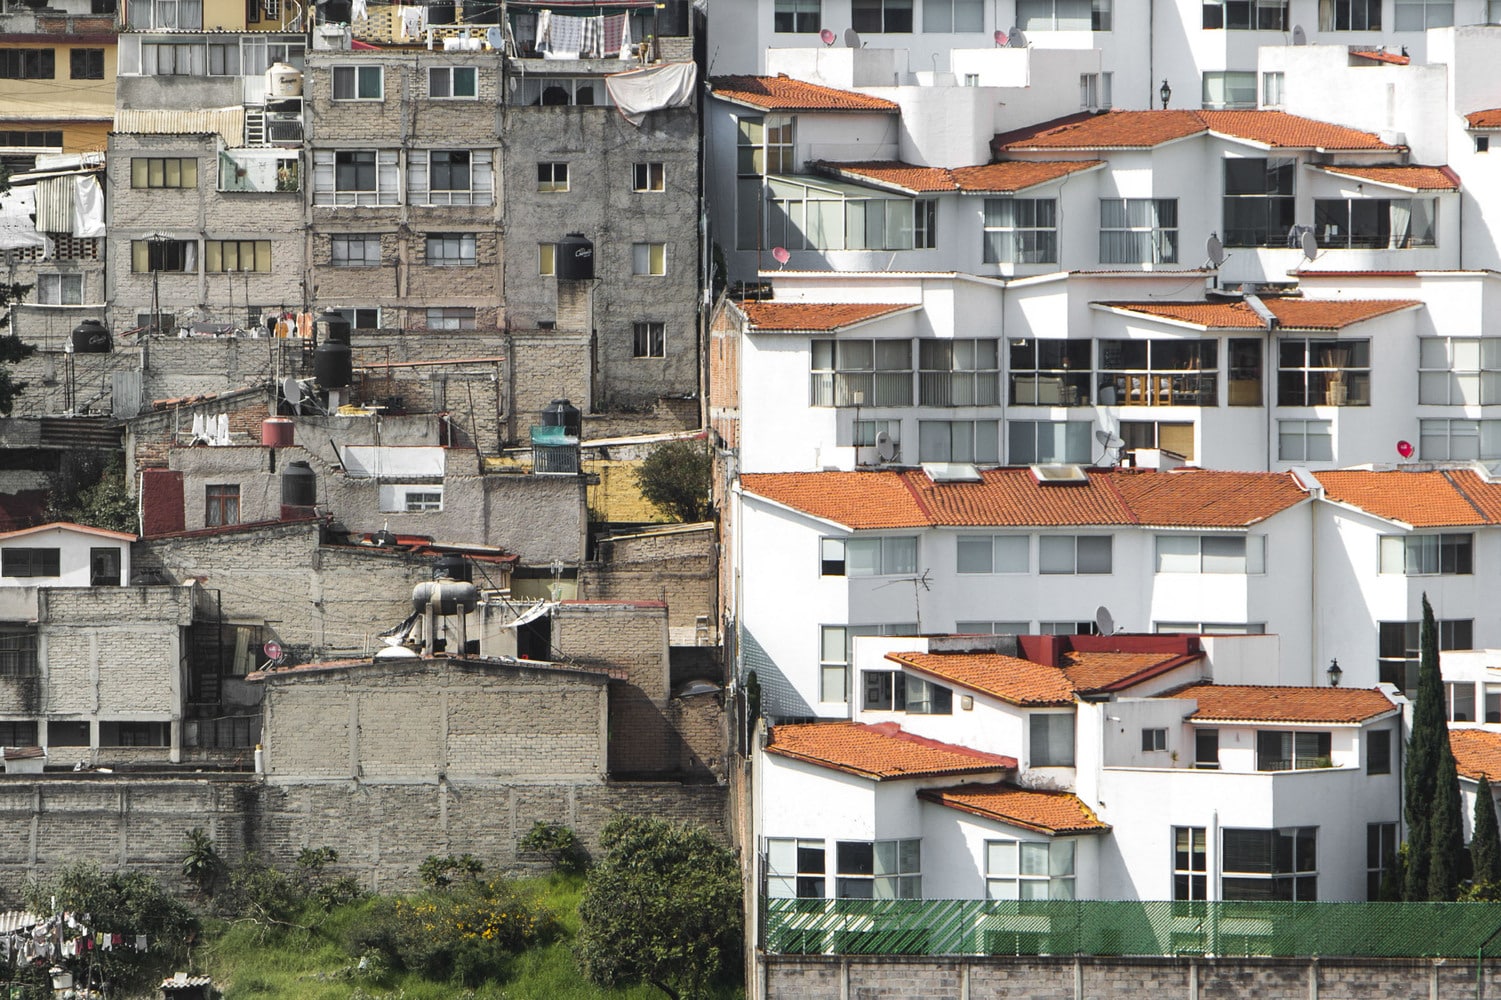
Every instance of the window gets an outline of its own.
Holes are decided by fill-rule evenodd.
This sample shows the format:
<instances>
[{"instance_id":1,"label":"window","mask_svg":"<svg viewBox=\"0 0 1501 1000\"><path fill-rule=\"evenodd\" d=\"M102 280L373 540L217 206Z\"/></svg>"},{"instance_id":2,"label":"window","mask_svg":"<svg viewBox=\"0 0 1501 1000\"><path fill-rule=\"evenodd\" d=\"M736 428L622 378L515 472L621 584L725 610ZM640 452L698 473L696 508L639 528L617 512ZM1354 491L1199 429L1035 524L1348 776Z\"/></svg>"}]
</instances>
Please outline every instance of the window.
<instances>
[{"instance_id":1,"label":"window","mask_svg":"<svg viewBox=\"0 0 1501 1000\"><path fill-rule=\"evenodd\" d=\"M476 236L471 233L433 233L426 236L426 262L428 266L442 267L473 266L477 264Z\"/></svg>"},{"instance_id":2,"label":"window","mask_svg":"<svg viewBox=\"0 0 1501 1000\"><path fill-rule=\"evenodd\" d=\"M1280 461L1301 462L1333 461L1332 424L1330 420L1278 420L1278 457Z\"/></svg>"},{"instance_id":3,"label":"window","mask_svg":"<svg viewBox=\"0 0 1501 1000\"><path fill-rule=\"evenodd\" d=\"M1429 337L1420 339L1419 402L1425 404L1450 405L1485 405L1501 403L1501 338L1471 338Z\"/></svg>"},{"instance_id":4,"label":"window","mask_svg":"<svg viewBox=\"0 0 1501 1000\"><path fill-rule=\"evenodd\" d=\"M9 577L60 577L60 548L11 547L0 550L0 576Z\"/></svg>"},{"instance_id":5,"label":"window","mask_svg":"<svg viewBox=\"0 0 1501 1000\"><path fill-rule=\"evenodd\" d=\"M148 41L141 44L141 69L144 75L171 76L205 76L209 70L206 61L208 50L202 43L159 41Z\"/></svg>"},{"instance_id":6,"label":"window","mask_svg":"<svg viewBox=\"0 0 1501 1000\"><path fill-rule=\"evenodd\" d=\"M381 328L380 307L370 308L346 308L337 310L334 318L330 317L330 330L341 329L346 334L353 330L377 330Z\"/></svg>"},{"instance_id":7,"label":"window","mask_svg":"<svg viewBox=\"0 0 1501 1000\"><path fill-rule=\"evenodd\" d=\"M1207 846L1206 827L1174 827L1173 899L1177 901L1201 901L1207 899Z\"/></svg>"},{"instance_id":8,"label":"window","mask_svg":"<svg viewBox=\"0 0 1501 1000\"><path fill-rule=\"evenodd\" d=\"M918 540L916 536L892 536L881 538L824 538L820 540L820 554L821 576L848 576L909 575L917 572Z\"/></svg>"},{"instance_id":9,"label":"window","mask_svg":"<svg viewBox=\"0 0 1501 1000\"><path fill-rule=\"evenodd\" d=\"M347 100L374 100L378 101L383 99L383 69L379 66L334 66L332 70L332 99L336 101Z\"/></svg>"},{"instance_id":10,"label":"window","mask_svg":"<svg viewBox=\"0 0 1501 1000\"><path fill-rule=\"evenodd\" d=\"M198 184L198 162L196 158L157 158L135 157L131 159L131 188L196 188Z\"/></svg>"},{"instance_id":11,"label":"window","mask_svg":"<svg viewBox=\"0 0 1501 1000\"><path fill-rule=\"evenodd\" d=\"M985 841L987 898L995 900L1066 900L1075 898L1075 840L1039 841Z\"/></svg>"},{"instance_id":12,"label":"window","mask_svg":"<svg viewBox=\"0 0 1501 1000\"><path fill-rule=\"evenodd\" d=\"M820 682L820 701L827 703L843 703L848 699L847 688L848 669L851 641L853 637L865 635L914 635L919 631L915 622L880 625L830 625L820 626L819 640Z\"/></svg>"},{"instance_id":13,"label":"window","mask_svg":"<svg viewBox=\"0 0 1501 1000\"><path fill-rule=\"evenodd\" d=\"M400 174L397 149L385 150L318 150L313 153L314 174L313 179L314 204L320 206L393 206L400 203ZM414 169L419 169L426 161L419 156L413 158Z\"/></svg>"},{"instance_id":14,"label":"window","mask_svg":"<svg viewBox=\"0 0 1501 1000\"><path fill-rule=\"evenodd\" d=\"M1105 536L1044 535L1039 537L1039 572L1045 575L1099 575L1112 573L1112 537Z\"/></svg>"},{"instance_id":15,"label":"window","mask_svg":"<svg viewBox=\"0 0 1501 1000\"><path fill-rule=\"evenodd\" d=\"M271 255L271 241L206 240L204 244L205 268L207 273L244 272L268 273L272 270Z\"/></svg>"},{"instance_id":16,"label":"window","mask_svg":"<svg viewBox=\"0 0 1501 1000\"><path fill-rule=\"evenodd\" d=\"M27 746L33 746L38 744L38 724L34 721L23 721L7 720L0 722L0 746L10 747Z\"/></svg>"},{"instance_id":17,"label":"window","mask_svg":"<svg viewBox=\"0 0 1501 1000\"><path fill-rule=\"evenodd\" d=\"M1087 421L1036 421L1012 420L1007 422L1009 462L1014 465L1047 464L1087 464L1091 461L1092 441L1091 432L1092 424Z\"/></svg>"},{"instance_id":18,"label":"window","mask_svg":"<svg viewBox=\"0 0 1501 1000\"><path fill-rule=\"evenodd\" d=\"M379 234L335 234L330 236L330 265L337 267L377 267L382 263L381 240Z\"/></svg>"},{"instance_id":19,"label":"window","mask_svg":"<svg viewBox=\"0 0 1501 1000\"><path fill-rule=\"evenodd\" d=\"M1392 773L1392 733L1390 729L1377 729L1366 732L1366 770L1368 775L1383 775Z\"/></svg>"},{"instance_id":20,"label":"window","mask_svg":"<svg viewBox=\"0 0 1501 1000\"><path fill-rule=\"evenodd\" d=\"M775 176L767 184L765 247L781 246L787 249L844 250L900 250L932 248L936 240L936 200L862 194L853 189L811 179ZM746 211L758 211L759 205L747 204Z\"/></svg>"},{"instance_id":21,"label":"window","mask_svg":"<svg viewBox=\"0 0 1501 1000\"><path fill-rule=\"evenodd\" d=\"M0 146L31 147L62 147L62 130L0 130Z\"/></svg>"},{"instance_id":22,"label":"window","mask_svg":"<svg viewBox=\"0 0 1501 1000\"><path fill-rule=\"evenodd\" d=\"M1316 199L1314 203L1314 229L1322 249L1403 249L1435 246L1436 199L1396 199L1356 198L1352 199Z\"/></svg>"},{"instance_id":23,"label":"window","mask_svg":"<svg viewBox=\"0 0 1501 1000\"><path fill-rule=\"evenodd\" d=\"M1257 105L1257 74L1253 71L1205 71L1202 78L1202 107L1206 109L1255 109Z\"/></svg>"},{"instance_id":24,"label":"window","mask_svg":"<svg viewBox=\"0 0 1501 1000\"><path fill-rule=\"evenodd\" d=\"M1473 573L1473 534L1458 534L1403 535L1382 536L1380 542L1380 573L1415 575L1468 575Z\"/></svg>"},{"instance_id":25,"label":"window","mask_svg":"<svg viewBox=\"0 0 1501 1000\"><path fill-rule=\"evenodd\" d=\"M405 493L404 502L404 511L410 513L438 512L442 510L442 493L440 488L431 490L409 490Z\"/></svg>"},{"instance_id":26,"label":"window","mask_svg":"<svg viewBox=\"0 0 1501 1000\"><path fill-rule=\"evenodd\" d=\"M1265 634L1265 623L1242 623L1197 621L1185 622L1160 621L1154 623L1154 632L1161 634L1237 635L1252 635Z\"/></svg>"},{"instance_id":27,"label":"window","mask_svg":"<svg viewBox=\"0 0 1501 1000\"><path fill-rule=\"evenodd\" d=\"M913 0L851 0L853 27L858 32L888 33L909 33L913 31Z\"/></svg>"},{"instance_id":28,"label":"window","mask_svg":"<svg viewBox=\"0 0 1501 1000\"><path fill-rule=\"evenodd\" d=\"M1170 406L1218 406L1218 339L1205 338L1177 340L1123 340L1103 339L1098 342L1101 387L1113 389L1115 405Z\"/></svg>"},{"instance_id":29,"label":"window","mask_svg":"<svg viewBox=\"0 0 1501 1000\"><path fill-rule=\"evenodd\" d=\"M999 374L998 339L970 339L940 340L920 339L919 344L919 404L926 406L986 406L999 404Z\"/></svg>"},{"instance_id":30,"label":"window","mask_svg":"<svg viewBox=\"0 0 1501 1000\"><path fill-rule=\"evenodd\" d=\"M1000 462L999 445L999 422L994 420L922 421L918 421L919 443L918 462L947 462L996 464Z\"/></svg>"},{"instance_id":31,"label":"window","mask_svg":"<svg viewBox=\"0 0 1501 1000\"><path fill-rule=\"evenodd\" d=\"M632 274L640 276L665 276L666 243L633 243L632 248Z\"/></svg>"},{"instance_id":32,"label":"window","mask_svg":"<svg viewBox=\"0 0 1501 1000\"><path fill-rule=\"evenodd\" d=\"M1419 458L1425 461L1443 461L1486 460L1501 458L1501 420L1437 419L1420 419Z\"/></svg>"},{"instance_id":33,"label":"window","mask_svg":"<svg viewBox=\"0 0 1501 1000\"><path fill-rule=\"evenodd\" d=\"M1057 766L1074 766L1074 739L1075 717L1071 711L1067 713L1029 713L1028 718L1030 756L1029 767Z\"/></svg>"},{"instance_id":34,"label":"window","mask_svg":"<svg viewBox=\"0 0 1501 1000\"><path fill-rule=\"evenodd\" d=\"M1301 827L1269 830L1225 828L1222 834L1222 898L1226 900L1284 900L1311 901L1317 899L1317 827Z\"/></svg>"},{"instance_id":35,"label":"window","mask_svg":"<svg viewBox=\"0 0 1501 1000\"><path fill-rule=\"evenodd\" d=\"M104 80L104 49L89 48L83 49L76 48L71 50L70 57L70 78L77 80Z\"/></svg>"},{"instance_id":36,"label":"window","mask_svg":"<svg viewBox=\"0 0 1501 1000\"><path fill-rule=\"evenodd\" d=\"M632 190L636 192L661 192L665 190L665 170L663 162L641 162L633 164L632 185Z\"/></svg>"},{"instance_id":37,"label":"window","mask_svg":"<svg viewBox=\"0 0 1501 1000\"><path fill-rule=\"evenodd\" d=\"M1484 723L1501 723L1501 686L1487 683L1484 687Z\"/></svg>"},{"instance_id":38,"label":"window","mask_svg":"<svg viewBox=\"0 0 1501 1000\"><path fill-rule=\"evenodd\" d=\"M556 276L556 243L543 243L538 245L538 274L542 276Z\"/></svg>"},{"instance_id":39,"label":"window","mask_svg":"<svg viewBox=\"0 0 1501 1000\"><path fill-rule=\"evenodd\" d=\"M1397 823L1392 822L1367 824L1367 897L1369 901L1381 901L1383 897L1382 887L1388 873L1395 871L1398 848Z\"/></svg>"},{"instance_id":40,"label":"window","mask_svg":"<svg viewBox=\"0 0 1501 1000\"><path fill-rule=\"evenodd\" d=\"M493 199L492 150L430 150L412 154L409 159L408 180L408 195L413 204L439 205L490 205Z\"/></svg>"},{"instance_id":41,"label":"window","mask_svg":"<svg viewBox=\"0 0 1501 1000\"><path fill-rule=\"evenodd\" d=\"M1420 31L1437 27L1446 27L1454 25L1454 0L1395 0L1394 15L1394 31Z\"/></svg>"},{"instance_id":42,"label":"window","mask_svg":"<svg viewBox=\"0 0 1501 1000\"><path fill-rule=\"evenodd\" d=\"M1285 77L1283 72L1262 72L1262 106L1268 108L1280 108L1284 102L1284 93Z\"/></svg>"},{"instance_id":43,"label":"window","mask_svg":"<svg viewBox=\"0 0 1501 1000\"><path fill-rule=\"evenodd\" d=\"M1263 406L1262 389L1263 365L1263 346L1261 340L1248 338L1232 338L1227 341L1228 371L1228 404L1232 406Z\"/></svg>"},{"instance_id":44,"label":"window","mask_svg":"<svg viewBox=\"0 0 1501 1000\"><path fill-rule=\"evenodd\" d=\"M198 245L195 241L175 240L150 241L146 240L133 240L131 244L132 254L132 272L143 273L156 271L177 272L197 272Z\"/></svg>"},{"instance_id":45,"label":"window","mask_svg":"<svg viewBox=\"0 0 1501 1000\"><path fill-rule=\"evenodd\" d=\"M862 676L864 693L863 700L863 709L870 711L906 711L906 703L907 679L901 671L863 671Z\"/></svg>"},{"instance_id":46,"label":"window","mask_svg":"<svg viewBox=\"0 0 1501 1000\"><path fill-rule=\"evenodd\" d=\"M958 574L1023 574L1030 572L1030 538L1026 535L959 535L956 540L956 566Z\"/></svg>"},{"instance_id":47,"label":"window","mask_svg":"<svg viewBox=\"0 0 1501 1000\"><path fill-rule=\"evenodd\" d=\"M83 276L79 274L38 274L36 280L37 302L41 304L70 305L83 304Z\"/></svg>"},{"instance_id":48,"label":"window","mask_svg":"<svg viewBox=\"0 0 1501 1000\"><path fill-rule=\"evenodd\" d=\"M55 51L50 48L29 48L27 49L0 49L0 79L55 79Z\"/></svg>"},{"instance_id":49,"label":"window","mask_svg":"<svg viewBox=\"0 0 1501 1000\"><path fill-rule=\"evenodd\" d=\"M912 343L908 340L814 340L812 344L811 406L907 406L912 404Z\"/></svg>"},{"instance_id":50,"label":"window","mask_svg":"<svg viewBox=\"0 0 1501 1000\"><path fill-rule=\"evenodd\" d=\"M1077 406L1088 405L1091 400L1091 343L1086 340L1055 340L1017 339L1010 341L1008 367L1010 375L1009 401L1013 405Z\"/></svg>"},{"instance_id":51,"label":"window","mask_svg":"<svg viewBox=\"0 0 1501 1000\"><path fill-rule=\"evenodd\" d=\"M905 711L909 714L932 715L952 715L953 693L951 688L921 678L905 675L903 681L905 688Z\"/></svg>"},{"instance_id":52,"label":"window","mask_svg":"<svg viewBox=\"0 0 1501 1000\"><path fill-rule=\"evenodd\" d=\"M1288 0L1204 0L1201 26L1205 29L1258 30L1288 31Z\"/></svg>"},{"instance_id":53,"label":"window","mask_svg":"<svg viewBox=\"0 0 1501 1000\"><path fill-rule=\"evenodd\" d=\"M209 527L233 525L240 523L240 487L236 484L216 484L207 486L205 490L205 525Z\"/></svg>"},{"instance_id":54,"label":"window","mask_svg":"<svg viewBox=\"0 0 1501 1000\"><path fill-rule=\"evenodd\" d=\"M477 69L473 67L429 67L429 97L435 99L471 99L477 97Z\"/></svg>"},{"instance_id":55,"label":"window","mask_svg":"<svg viewBox=\"0 0 1501 1000\"><path fill-rule=\"evenodd\" d=\"M1264 559L1264 536L1180 535L1157 535L1156 540L1156 573L1228 574L1259 574L1265 572Z\"/></svg>"},{"instance_id":56,"label":"window","mask_svg":"<svg viewBox=\"0 0 1501 1000\"><path fill-rule=\"evenodd\" d=\"M1167 751L1167 732L1165 728L1142 728L1141 733L1141 748L1143 752L1152 752Z\"/></svg>"},{"instance_id":57,"label":"window","mask_svg":"<svg viewBox=\"0 0 1501 1000\"><path fill-rule=\"evenodd\" d=\"M86 721L49 721L47 725L47 738L49 746L89 746L91 741L90 724Z\"/></svg>"},{"instance_id":58,"label":"window","mask_svg":"<svg viewBox=\"0 0 1501 1000\"><path fill-rule=\"evenodd\" d=\"M1377 31L1381 29L1381 10L1383 0L1323 0L1319 6L1319 31Z\"/></svg>"},{"instance_id":59,"label":"window","mask_svg":"<svg viewBox=\"0 0 1501 1000\"><path fill-rule=\"evenodd\" d=\"M1201 729L1195 729L1195 751L1194 768L1199 769L1219 769L1219 729Z\"/></svg>"},{"instance_id":60,"label":"window","mask_svg":"<svg viewBox=\"0 0 1501 1000\"><path fill-rule=\"evenodd\" d=\"M826 842L819 840L768 838L766 842L767 870L767 895L772 898L826 898Z\"/></svg>"},{"instance_id":61,"label":"window","mask_svg":"<svg viewBox=\"0 0 1501 1000\"><path fill-rule=\"evenodd\" d=\"M511 104L521 106L607 106L611 103L601 77L591 77L576 78L547 75L522 76L517 88L512 91Z\"/></svg>"},{"instance_id":62,"label":"window","mask_svg":"<svg viewBox=\"0 0 1501 1000\"><path fill-rule=\"evenodd\" d=\"M1044 620L1038 623L1037 635L1089 635L1098 634L1098 628L1094 621L1061 620L1053 621Z\"/></svg>"},{"instance_id":63,"label":"window","mask_svg":"<svg viewBox=\"0 0 1501 1000\"><path fill-rule=\"evenodd\" d=\"M887 434L899 453L899 448L901 433L901 420L868 420L862 419L853 422L851 444L855 447L875 447L878 434Z\"/></svg>"},{"instance_id":64,"label":"window","mask_svg":"<svg viewBox=\"0 0 1501 1000\"><path fill-rule=\"evenodd\" d=\"M1476 721L1475 704L1475 684L1471 682L1444 682L1444 689L1447 720L1451 722L1471 722Z\"/></svg>"},{"instance_id":65,"label":"window","mask_svg":"<svg viewBox=\"0 0 1501 1000\"><path fill-rule=\"evenodd\" d=\"M1333 766L1330 761L1331 734L1324 732L1257 731L1257 771L1275 771L1317 768Z\"/></svg>"},{"instance_id":66,"label":"window","mask_svg":"<svg viewBox=\"0 0 1501 1000\"><path fill-rule=\"evenodd\" d=\"M1378 626L1378 681L1393 684L1411 700L1416 697L1420 642L1421 621L1404 622L1381 622ZM1444 619L1437 622L1439 650L1473 649L1473 619Z\"/></svg>"},{"instance_id":67,"label":"window","mask_svg":"<svg viewBox=\"0 0 1501 1000\"><path fill-rule=\"evenodd\" d=\"M1020 635L1029 634L1031 624L1027 621L957 621L955 625L955 634L976 635Z\"/></svg>"},{"instance_id":68,"label":"window","mask_svg":"<svg viewBox=\"0 0 1501 1000\"><path fill-rule=\"evenodd\" d=\"M1100 204L1100 262L1134 264L1157 263L1176 263L1178 239L1177 199L1101 199Z\"/></svg>"},{"instance_id":69,"label":"window","mask_svg":"<svg viewBox=\"0 0 1501 1000\"><path fill-rule=\"evenodd\" d=\"M296 152L256 149L220 150L218 161L218 191L230 192L273 193L290 193L301 191L300 157Z\"/></svg>"},{"instance_id":70,"label":"window","mask_svg":"<svg viewBox=\"0 0 1501 1000\"><path fill-rule=\"evenodd\" d=\"M983 255L985 263L1058 263L1056 199L987 198L984 202L983 230L984 234Z\"/></svg>"},{"instance_id":71,"label":"window","mask_svg":"<svg viewBox=\"0 0 1501 1000\"><path fill-rule=\"evenodd\" d=\"M431 307L426 310L426 327L430 330L473 330L477 327L474 307Z\"/></svg>"},{"instance_id":72,"label":"window","mask_svg":"<svg viewBox=\"0 0 1501 1000\"><path fill-rule=\"evenodd\" d=\"M923 32L928 33L946 33L979 32L984 30L984 11L983 0L923 0Z\"/></svg>"},{"instance_id":73,"label":"window","mask_svg":"<svg viewBox=\"0 0 1501 1000\"><path fill-rule=\"evenodd\" d=\"M1370 342L1366 340L1330 340L1283 338L1278 343L1278 406L1364 406L1370 404Z\"/></svg>"},{"instance_id":74,"label":"window","mask_svg":"<svg viewBox=\"0 0 1501 1000\"><path fill-rule=\"evenodd\" d=\"M99 746L104 747L165 747L170 745L169 734L171 724L164 722L119 721L100 721L99 726Z\"/></svg>"},{"instance_id":75,"label":"window","mask_svg":"<svg viewBox=\"0 0 1501 1000\"><path fill-rule=\"evenodd\" d=\"M1294 176L1296 161L1289 158L1234 158L1223 161L1223 219L1224 245L1228 247L1268 246L1285 247L1288 232L1294 221ZM1254 73L1252 75L1250 102L1254 105Z\"/></svg>"},{"instance_id":76,"label":"window","mask_svg":"<svg viewBox=\"0 0 1501 1000\"><path fill-rule=\"evenodd\" d=\"M1111 31L1113 0L1016 0L1017 24L1027 31L1060 30Z\"/></svg>"},{"instance_id":77,"label":"window","mask_svg":"<svg viewBox=\"0 0 1501 1000\"><path fill-rule=\"evenodd\" d=\"M1195 426L1190 423L1176 423L1153 421L1129 421L1123 420L1118 427L1118 433L1123 442L1122 449L1129 452L1144 449L1158 449L1179 455L1192 462L1195 454L1194 439Z\"/></svg>"},{"instance_id":78,"label":"window","mask_svg":"<svg viewBox=\"0 0 1501 1000\"><path fill-rule=\"evenodd\" d=\"M569 190L569 183L568 162L538 162L537 167L537 191L545 193L554 193L565 192Z\"/></svg>"},{"instance_id":79,"label":"window","mask_svg":"<svg viewBox=\"0 0 1501 1000\"><path fill-rule=\"evenodd\" d=\"M758 116L744 116L737 120L736 246L741 249L756 249L763 245L761 239L766 208L763 190L764 175L790 173L795 169L793 161L793 126L791 121L768 120Z\"/></svg>"},{"instance_id":80,"label":"window","mask_svg":"<svg viewBox=\"0 0 1501 1000\"><path fill-rule=\"evenodd\" d=\"M152 0L148 2L133 3L128 5L128 27L134 29L199 29L203 27L202 0Z\"/></svg>"},{"instance_id":81,"label":"window","mask_svg":"<svg viewBox=\"0 0 1501 1000\"><path fill-rule=\"evenodd\" d=\"M865 842L836 842L836 897L841 898L870 899L921 899L921 876L920 839Z\"/></svg>"},{"instance_id":82,"label":"window","mask_svg":"<svg viewBox=\"0 0 1501 1000\"><path fill-rule=\"evenodd\" d=\"M775 0L773 19L773 30L778 33L808 33L819 32L821 25L821 0Z\"/></svg>"},{"instance_id":83,"label":"window","mask_svg":"<svg viewBox=\"0 0 1501 1000\"><path fill-rule=\"evenodd\" d=\"M90 551L90 586L119 586L121 582L121 550L113 547L92 547Z\"/></svg>"},{"instance_id":84,"label":"window","mask_svg":"<svg viewBox=\"0 0 1501 1000\"><path fill-rule=\"evenodd\" d=\"M665 322L643 321L633 323L633 358L665 358Z\"/></svg>"},{"instance_id":85,"label":"window","mask_svg":"<svg viewBox=\"0 0 1501 1000\"><path fill-rule=\"evenodd\" d=\"M1110 108L1112 104L1113 73L1108 72L1080 74L1080 108L1091 110L1101 110Z\"/></svg>"}]
</instances>

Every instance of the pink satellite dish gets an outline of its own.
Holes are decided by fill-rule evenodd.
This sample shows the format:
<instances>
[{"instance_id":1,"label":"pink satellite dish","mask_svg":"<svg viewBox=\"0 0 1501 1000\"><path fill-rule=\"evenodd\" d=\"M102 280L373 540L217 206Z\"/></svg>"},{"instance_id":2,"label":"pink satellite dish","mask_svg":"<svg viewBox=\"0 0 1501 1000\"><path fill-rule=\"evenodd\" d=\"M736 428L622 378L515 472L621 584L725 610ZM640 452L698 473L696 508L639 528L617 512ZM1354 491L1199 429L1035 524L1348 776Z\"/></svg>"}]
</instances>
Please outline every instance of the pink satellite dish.
<instances>
[{"instance_id":1,"label":"pink satellite dish","mask_svg":"<svg viewBox=\"0 0 1501 1000\"><path fill-rule=\"evenodd\" d=\"M1400 456L1405 459L1411 457L1414 452L1414 446L1408 441L1400 439L1397 443L1396 448Z\"/></svg>"},{"instance_id":2,"label":"pink satellite dish","mask_svg":"<svg viewBox=\"0 0 1501 1000\"><path fill-rule=\"evenodd\" d=\"M777 246L772 249L771 253L773 258L780 265L786 265L790 259L790 253L785 247Z\"/></svg>"},{"instance_id":3,"label":"pink satellite dish","mask_svg":"<svg viewBox=\"0 0 1501 1000\"><path fill-rule=\"evenodd\" d=\"M832 30L825 28L820 30L820 38L826 46L832 46L836 40L836 35Z\"/></svg>"},{"instance_id":4,"label":"pink satellite dish","mask_svg":"<svg viewBox=\"0 0 1501 1000\"><path fill-rule=\"evenodd\" d=\"M1009 40L1005 31L1001 30L996 30L994 33L994 40L997 47L1003 47L1007 46Z\"/></svg>"}]
</instances>

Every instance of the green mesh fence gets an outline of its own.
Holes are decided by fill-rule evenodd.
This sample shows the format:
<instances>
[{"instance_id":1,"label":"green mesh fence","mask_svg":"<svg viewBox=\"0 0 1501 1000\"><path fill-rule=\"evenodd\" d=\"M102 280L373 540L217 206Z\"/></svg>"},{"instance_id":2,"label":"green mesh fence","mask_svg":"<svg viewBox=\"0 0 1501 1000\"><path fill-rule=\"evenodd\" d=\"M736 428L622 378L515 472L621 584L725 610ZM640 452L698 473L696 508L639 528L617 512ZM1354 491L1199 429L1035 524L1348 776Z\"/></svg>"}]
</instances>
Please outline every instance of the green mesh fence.
<instances>
[{"instance_id":1,"label":"green mesh fence","mask_svg":"<svg viewBox=\"0 0 1501 1000\"><path fill-rule=\"evenodd\" d=\"M1189 956L1237 956L1474 957L1484 945L1488 955L1501 954L1501 903L1345 903L1114 901L867 900L768 899L764 903L764 946L769 953L817 954Z\"/></svg>"}]
</instances>

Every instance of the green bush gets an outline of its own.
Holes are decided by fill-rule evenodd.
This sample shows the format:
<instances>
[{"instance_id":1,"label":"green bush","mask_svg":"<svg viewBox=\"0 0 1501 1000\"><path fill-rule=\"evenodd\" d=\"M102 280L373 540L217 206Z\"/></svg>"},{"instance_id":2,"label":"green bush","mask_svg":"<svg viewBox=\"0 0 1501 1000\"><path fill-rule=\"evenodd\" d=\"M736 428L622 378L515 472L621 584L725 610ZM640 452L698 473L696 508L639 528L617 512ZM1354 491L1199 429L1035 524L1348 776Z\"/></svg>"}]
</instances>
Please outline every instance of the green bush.
<instances>
[{"instance_id":1,"label":"green bush","mask_svg":"<svg viewBox=\"0 0 1501 1000\"><path fill-rule=\"evenodd\" d=\"M483 863L472 855L467 853L462 855L429 855L419 866L418 873L423 885L434 890L448 889L458 882L468 882L477 880L484 870Z\"/></svg>"},{"instance_id":2,"label":"green bush","mask_svg":"<svg viewBox=\"0 0 1501 1000\"><path fill-rule=\"evenodd\" d=\"M545 855L556 871L565 874L578 874L587 870L590 860L588 852L572 829L564 825L537 821L520 842L520 850Z\"/></svg>"},{"instance_id":3,"label":"green bush","mask_svg":"<svg viewBox=\"0 0 1501 1000\"><path fill-rule=\"evenodd\" d=\"M224 912L252 919L264 924L293 924L310 906L326 912L337 906L360 899L364 894L357 881L349 876L335 876L327 873L327 867L338 860L338 852L329 847L303 849L296 861L293 873L287 873L268 864L256 854L250 854L230 871L227 890L220 895L219 902Z\"/></svg>"}]
</instances>

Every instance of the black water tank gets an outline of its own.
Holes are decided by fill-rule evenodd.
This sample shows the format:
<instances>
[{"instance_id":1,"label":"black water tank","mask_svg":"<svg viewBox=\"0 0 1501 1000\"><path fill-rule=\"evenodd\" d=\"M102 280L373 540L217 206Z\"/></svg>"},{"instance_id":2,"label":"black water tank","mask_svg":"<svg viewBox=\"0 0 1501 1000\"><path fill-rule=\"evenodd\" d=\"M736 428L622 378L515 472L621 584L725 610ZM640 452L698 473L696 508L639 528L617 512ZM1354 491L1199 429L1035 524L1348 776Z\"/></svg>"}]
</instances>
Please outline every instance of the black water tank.
<instances>
[{"instance_id":1,"label":"black water tank","mask_svg":"<svg viewBox=\"0 0 1501 1000\"><path fill-rule=\"evenodd\" d=\"M454 0L430 0L428 7L428 23L436 25L447 25L456 23L456 5Z\"/></svg>"},{"instance_id":2,"label":"black water tank","mask_svg":"<svg viewBox=\"0 0 1501 1000\"><path fill-rule=\"evenodd\" d=\"M581 436L581 411L567 399L554 399L543 410L541 415L542 427L563 427L567 435L577 438Z\"/></svg>"},{"instance_id":3,"label":"black water tank","mask_svg":"<svg viewBox=\"0 0 1501 1000\"><path fill-rule=\"evenodd\" d=\"M109 353L112 348L111 338L108 330L102 322L92 319L85 319L72 332L72 344L74 353Z\"/></svg>"},{"instance_id":4,"label":"black water tank","mask_svg":"<svg viewBox=\"0 0 1501 1000\"><path fill-rule=\"evenodd\" d=\"M472 570L469 562L463 555L449 553L440 556L436 559L433 568L433 579L449 579L466 582L472 582Z\"/></svg>"},{"instance_id":5,"label":"black water tank","mask_svg":"<svg viewBox=\"0 0 1501 1000\"><path fill-rule=\"evenodd\" d=\"M581 233L568 233L558 245L556 267L556 278L563 280L590 280L594 279L593 244Z\"/></svg>"},{"instance_id":6,"label":"black water tank","mask_svg":"<svg viewBox=\"0 0 1501 1000\"><path fill-rule=\"evenodd\" d=\"M349 345L342 343L326 341L318 345L314 355L314 373L317 383L325 389L348 387L352 381L352 357Z\"/></svg>"},{"instance_id":7,"label":"black water tank","mask_svg":"<svg viewBox=\"0 0 1501 1000\"><path fill-rule=\"evenodd\" d=\"M316 476L309 463L304 461L295 461L287 464L282 477L282 505L293 507L312 507L316 505Z\"/></svg>"}]
</instances>

